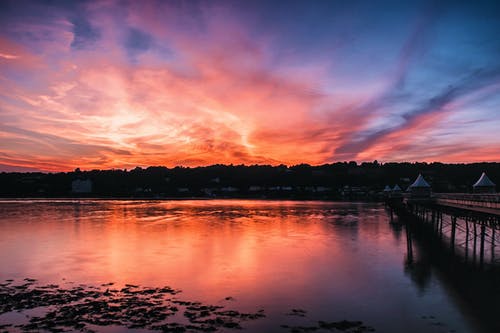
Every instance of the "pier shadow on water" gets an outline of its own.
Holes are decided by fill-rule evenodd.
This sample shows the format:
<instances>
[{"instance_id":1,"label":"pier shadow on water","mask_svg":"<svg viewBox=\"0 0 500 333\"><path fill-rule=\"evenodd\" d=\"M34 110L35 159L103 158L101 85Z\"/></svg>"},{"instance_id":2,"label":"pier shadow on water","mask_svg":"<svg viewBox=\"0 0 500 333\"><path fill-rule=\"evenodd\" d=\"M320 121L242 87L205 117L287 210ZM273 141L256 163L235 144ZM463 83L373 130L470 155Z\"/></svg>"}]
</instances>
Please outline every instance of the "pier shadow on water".
<instances>
[{"instance_id":1,"label":"pier shadow on water","mask_svg":"<svg viewBox=\"0 0 500 333\"><path fill-rule=\"evenodd\" d=\"M423 294L429 288L434 278L440 280L446 291L455 302L464 316L481 332L500 332L500 320L498 320L498 309L500 309L500 266L494 261L482 266L463 249L451 247L447 239L440 237L430 225L423 223L416 223L410 217L402 218L397 218L390 223L395 236L400 237L404 234L407 246L404 261L404 271Z\"/></svg>"}]
</instances>

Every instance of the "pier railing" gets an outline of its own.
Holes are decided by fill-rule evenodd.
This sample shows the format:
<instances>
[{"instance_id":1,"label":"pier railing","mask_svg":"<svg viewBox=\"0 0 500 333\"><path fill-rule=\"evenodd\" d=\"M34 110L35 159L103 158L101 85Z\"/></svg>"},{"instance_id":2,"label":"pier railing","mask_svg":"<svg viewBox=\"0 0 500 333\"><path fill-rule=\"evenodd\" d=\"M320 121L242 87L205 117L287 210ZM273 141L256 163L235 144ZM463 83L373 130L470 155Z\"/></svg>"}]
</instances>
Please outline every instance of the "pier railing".
<instances>
[{"instance_id":1,"label":"pier railing","mask_svg":"<svg viewBox=\"0 0 500 333\"><path fill-rule=\"evenodd\" d=\"M500 209L500 193L490 194L478 194L456 193L434 193L433 197L437 203L446 204L459 205L471 207L479 207L495 209Z\"/></svg>"},{"instance_id":2,"label":"pier railing","mask_svg":"<svg viewBox=\"0 0 500 333\"><path fill-rule=\"evenodd\" d=\"M408 231L412 227L419 228L425 226L436 233L441 241L448 242L452 253L455 253L455 248L463 248L465 261L469 259L470 251L474 264L477 259L481 268L485 262L485 258L489 255L493 264L500 263L498 259L498 244L500 240L497 235L500 228L500 194L435 193L430 197L412 197L408 195L399 198L388 198L386 203L390 210L392 222L394 213L400 217L399 221L406 221ZM411 240L407 240L409 258L412 257Z\"/></svg>"}]
</instances>

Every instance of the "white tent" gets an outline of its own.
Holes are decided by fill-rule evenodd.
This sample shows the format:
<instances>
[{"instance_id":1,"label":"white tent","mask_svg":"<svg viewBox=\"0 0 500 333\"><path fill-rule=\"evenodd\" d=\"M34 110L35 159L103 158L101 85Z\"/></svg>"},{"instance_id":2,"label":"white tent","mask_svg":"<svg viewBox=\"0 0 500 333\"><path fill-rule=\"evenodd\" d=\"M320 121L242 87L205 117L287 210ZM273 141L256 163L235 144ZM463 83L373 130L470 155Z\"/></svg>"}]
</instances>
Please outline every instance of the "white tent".
<instances>
[{"instance_id":1,"label":"white tent","mask_svg":"<svg viewBox=\"0 0 500 333\"><path fill-rule=\"evenodd\" d=\"M420 173L417 178L414 182L414 183L410 185L408 189L411 193L412 198L413 197L430 197L431 193L431 187L423 177Z\"/></svg>"},{"instance_id":2,"label":"white tent","mask_svg":"<svg viewBox=\"0 0 500 333\"><path fill-rule=\"evenodd\" d=\"M480 177L478 181L472 186L475 187L479 187L477 186L483 187L488 186L495 186L495 185L488 177L485 173L486 172L483 172Z\"/></svg>"},{"instance_id":3,"label":"white tent","mask_svg":"<svg viewBox=\"0 0 500 333\"><path fill-rule=\"evenodd\" d=\"M480 177L478 181L473 185L473 189L475 193L494 193L496 188L495 184L489 179L487 175L483 172Z\"/></svg>"},{"instance_id":4,"label":"white tent","mask_svg":"<svg viewBox=\"0 0 500 333\"><path fill-rule=\"evenodd\" d=\"M423 187L430 188L430 186L427 182L420 173L417 178L414 182L414 183L410 185L410 188L419 187Z\"/></svg>"}]
</instances>

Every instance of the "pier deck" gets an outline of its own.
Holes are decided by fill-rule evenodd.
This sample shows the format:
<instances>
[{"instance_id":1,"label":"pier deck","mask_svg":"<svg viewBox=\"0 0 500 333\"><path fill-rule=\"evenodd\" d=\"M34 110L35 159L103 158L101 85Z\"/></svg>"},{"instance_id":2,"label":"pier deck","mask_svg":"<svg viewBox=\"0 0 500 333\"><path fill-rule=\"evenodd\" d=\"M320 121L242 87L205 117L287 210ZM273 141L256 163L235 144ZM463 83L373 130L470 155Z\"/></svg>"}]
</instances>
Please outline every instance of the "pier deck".
<instances>
[{"instance_id":1,"label":"pier deck","mask_svg":"<svg viewBox=\"0 0 500 333\"><path fill-rule=\"evenodd\" d=\"M492 264L498 264L498 246L500 231L500 194L462 194L438 193L426 198L422 197L418 198L407 195L387 198L386 203L391 211L391 221L394 213L399 216L407 223L411 223L415 226L426 226L431 227L440 239L448 238L450 249L454 252L456 247L462 247L466 261L471 251L475 260L478 253L478 263L482 267L489 253ZM485 245L490 243L489 250Z\"/></svg>"}]
</instances>

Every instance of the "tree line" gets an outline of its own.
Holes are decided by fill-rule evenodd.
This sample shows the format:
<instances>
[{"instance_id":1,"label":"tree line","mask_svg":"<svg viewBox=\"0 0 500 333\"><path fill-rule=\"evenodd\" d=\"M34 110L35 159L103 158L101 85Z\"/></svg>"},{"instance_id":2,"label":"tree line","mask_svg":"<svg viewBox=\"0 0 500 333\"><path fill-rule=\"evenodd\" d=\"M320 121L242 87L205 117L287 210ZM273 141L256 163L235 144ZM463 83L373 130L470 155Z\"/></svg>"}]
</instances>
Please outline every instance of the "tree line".
<instances>
[{"instance_id":1,"label":"tree line","mask_svg":"<svg viewBox=\"0 0 500 333\"><path fill-rule=\"evenodd\" d=\"M471 192L473 183L477 180L483 171L487 173L490 179L498 185L500 181L500 163L445 164L441 163L386 163L370 162L358 163L351 161L314 166L303 164L290 166L252 165L214 165L202 167L177 167L171 168L156 166L126 170L119 169L83 171L79 169L69 172L46 173L38 172L21 173L17 172L0 172L0 197L71 197L80 196L103 197L280 197L303 198L318 197L335 199L353 195L362 196L372 196L377 194L387 185L392 187L397 184L404 190L412 183L420 172L431 185L434 192ZM76 191L73 182L77 180L91 183L91 192Z\"/></svg>"}]
</instances>

